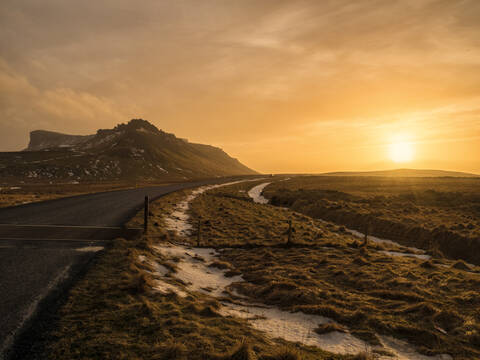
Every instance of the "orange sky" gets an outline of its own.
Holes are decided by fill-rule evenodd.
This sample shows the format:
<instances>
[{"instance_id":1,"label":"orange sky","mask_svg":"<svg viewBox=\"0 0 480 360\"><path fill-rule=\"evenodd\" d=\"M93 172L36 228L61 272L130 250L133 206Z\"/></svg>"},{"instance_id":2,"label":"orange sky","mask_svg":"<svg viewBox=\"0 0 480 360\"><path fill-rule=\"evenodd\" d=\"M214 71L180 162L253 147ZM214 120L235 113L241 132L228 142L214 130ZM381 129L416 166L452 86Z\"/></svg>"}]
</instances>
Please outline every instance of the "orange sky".
<instances>
[{"instance_id":1,"label":"orange sky","mask_svg":"<svg viewBox=\"0 0 480 360\"><path fill-rule=\"evenodd\" d=\"M319 172L341 170L369 170L401 167L426 168L480 172L480 1L426 0L379 1L309 0L292 1L286 0L204 0L146 1L110 0L98 2L5 0L0 10L0 151L18 150L26 146L29 131L39 128L84 135L140 116L161 128L191 141L217 145L252 168L264 172ZM394 163L390 157L391 143L406 142L413 153L412 162Z\"/></svg>"}]
</instances>

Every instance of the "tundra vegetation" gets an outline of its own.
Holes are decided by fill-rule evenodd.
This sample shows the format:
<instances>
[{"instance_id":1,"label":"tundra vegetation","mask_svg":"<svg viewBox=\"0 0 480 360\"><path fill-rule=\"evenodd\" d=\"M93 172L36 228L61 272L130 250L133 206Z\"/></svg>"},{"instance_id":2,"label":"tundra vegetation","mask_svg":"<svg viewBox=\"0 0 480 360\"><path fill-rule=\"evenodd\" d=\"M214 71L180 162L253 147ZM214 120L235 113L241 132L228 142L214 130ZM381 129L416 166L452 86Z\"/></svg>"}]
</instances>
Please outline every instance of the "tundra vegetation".
<instances>
[{"instance_id":1,"label":"tundra vegetation","mask_svg":"<svg viewBox=\"0 0 480 360\"><path fill-rule=\"evenodd\" d=\"M428 178L412 177L407 178L397 177L366 177L307 176L294 178L286 182L277 182L266 188L265 196L271 199L272 204L286 207L313 217L331 221L362 232L368 227L372 235L392 239L406 245L426 249L435 254L441 254L452 259L460 259L480 265L480 178L432 177Z\"/></svg>"},{"instance_id":2,"label":"tundra vegetation","mask_svg":"<svg viewBox=\"0 0 480 360\"><path fill-rule=\"evenodd\" d=\"M182 191L165 196L150 205L151 227L147 237L134 240L117 240L74 287L50 330L44 333L43 350L51 358L246 359L367 359L386 354L381 351L352 355L334 355L310 346L268 338L265 333L253 329L245 319L221 316L218 311L221 304L207 294L190 292L185 298L173 292L164 293L154 290L159 265L169 269L163 280L181 288L185 285L169 275L175 272L175 264L155 252L155 244L180 241L196 246L217 248L219 256L215 266L227 270L227 276L242 275L243 280L232 284L224 298L236 292L255 302L278 306L282 309L331 318L336 322L320 326L313 331L321 334L337 331L346 331L372 345L380 344L379 336L387 335L408 341L422 354L450 354L455 359L471 359L480 357L479 268L438 256L425 260L414 257L392 256L383 251L410 253L411 249L390 244L365 243L346 232L345 227L315 219L301 213L269 205L254 204L247 196L247 190L257 183L247 182L206 192L192 201L189 212L193 230L190 237L181 239L166 231L165 216L190 192ZM141 226L143 214L139 213L128 225ZM289 226L287 220L292 220L291 242L287 243Z\"/></svg>"}]
</instances>

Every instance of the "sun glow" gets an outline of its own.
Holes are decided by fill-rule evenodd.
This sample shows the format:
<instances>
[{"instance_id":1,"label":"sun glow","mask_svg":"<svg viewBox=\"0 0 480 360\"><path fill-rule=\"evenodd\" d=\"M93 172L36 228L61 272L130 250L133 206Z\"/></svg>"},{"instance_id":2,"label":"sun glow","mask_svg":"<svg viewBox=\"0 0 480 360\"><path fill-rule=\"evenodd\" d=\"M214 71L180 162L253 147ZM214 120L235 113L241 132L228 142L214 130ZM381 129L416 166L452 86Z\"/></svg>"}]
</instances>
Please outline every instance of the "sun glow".
<instances>
[{"instance_id":1,"label":"sun glow","mask_svg":"<svg viewBox=\"0 0 480 360\"><path fill-rule=\"evenodd\" d=\"M412 143L407 142L403 141L399 141L391 144L390 143L389 150L390 159L397 163L410 162L413 158L414 152Z\"/></svg>"}]
</instances>

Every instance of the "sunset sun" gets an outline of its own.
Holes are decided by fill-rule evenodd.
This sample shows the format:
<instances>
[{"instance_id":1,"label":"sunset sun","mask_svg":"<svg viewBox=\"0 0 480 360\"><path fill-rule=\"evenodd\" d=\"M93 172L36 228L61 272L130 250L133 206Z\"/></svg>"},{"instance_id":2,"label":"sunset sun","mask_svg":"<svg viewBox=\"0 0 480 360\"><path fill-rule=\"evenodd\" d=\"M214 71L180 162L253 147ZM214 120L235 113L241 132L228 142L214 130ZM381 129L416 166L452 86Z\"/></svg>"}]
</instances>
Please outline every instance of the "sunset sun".
<instances>
[{"instance_id":1,"label":"sunset sun","mask_svg":"<svg viewBox=\"0 0 480 360\"><path fill-rule=\"evenodd\" d=\"M397 163L402 163L411 161L413 159L414 151L412 144L407 142L400 141L390 144L389 149L389 155L391 160Z\"/></svg>"}]
</instances>

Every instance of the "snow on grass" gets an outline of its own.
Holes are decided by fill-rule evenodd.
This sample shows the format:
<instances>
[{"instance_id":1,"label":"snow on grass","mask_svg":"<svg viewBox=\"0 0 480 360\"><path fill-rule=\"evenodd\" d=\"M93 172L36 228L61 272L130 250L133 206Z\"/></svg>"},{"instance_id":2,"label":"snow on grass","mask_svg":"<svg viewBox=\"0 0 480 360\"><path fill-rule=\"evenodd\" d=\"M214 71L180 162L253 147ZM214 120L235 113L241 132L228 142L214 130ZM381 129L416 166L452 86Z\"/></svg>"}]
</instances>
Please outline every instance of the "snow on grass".
<instances>
[{"instance_id":1,"label":"snow on grass","mask_svg":"<svg viewBox=\"0 0 480 360\"><path fill-rule=\"evenodd\" d=\"M334 322L326 317L315 315L308 315L301 312L292 312L284 311L276 307L243 302L234 304L223 299L219 312L223 316L230 316L245 319L256 329L265 332L270 338L281 338L288 341L301 343L305 345L315 346L324 350L339 354L357 354L368 349L372 350L379 349L386 350L395 355L394 357L386 357L380 356L379 359L446 360L452 359L449 355L426 356L418 354L408 343L387 336L379 336L384 347L371 347L366 343L347 332L334 331L324 334L318 334L314 331L319 325ZM185 285L186 291L178 285L173 285L159 279L156 283L155 289L163 293L174 292L183 297L187 296L189 292L199 292L221 299L231 284L243 280L242 276L226 277L224 271L208 266L216 259L217 253L214 249L204 248L190 248L180 245L160 244L153 248L164 257L176 262L176 273L169 275L182 281Z\"/></svg>"},{"instance_id":2,"label":"snow on grass","mask_svg":"<svg viewBox=\"0 0 480 360\"><path fill-rule=\"evenodd\" d=\"M223 316L232 316L247 319L250 324L256 329L265 332L273 338L281 338L293 342L299 342L311 346L315 346L327 351L339 354L356 354L366 349L367 345L363 342L350 334L336 331L320 335L313 331L318 325L333 322L329 318L316 315L309 315L299 312L294 313L283 311L277 308L269 307L261 307L231 304L224 302L220 312Z\"/></svg>"},{"instance_id":3,"label":"snow on grass","mask_svg":"<svg viewBox=\"0 0 480 360\"><path fill-rule=\"evenodd\" d=\"M164 256L178 260L177 269L175 273L175 277L181 280L186 285L189 290L211 295L217 297L223 296L226 288L235 282L243 281L242 277L238 276L227 278L222 270L208 266L214 259L216 252L212 249L188 249L185 247L177 245L173 246L163 245L158 245L153 248Z\"/></svg>"},{"instance_id":4,"label":"snow on grass","mask_svg":"<svg viewBox=\"0 0 480 360\"><path fill-rule=\"evenodd\" d=\"M404 257L412 257L424 260L428 260L432 257L431 256L423 254L424 255L420 254L406 253L394 251L385 251L383 250L379 252L386 254L386 255Z\"/></svg>"},{"instance_id":5,"label":"snow on grass","mask_svg":"<svg viewBox=\"0 0 480 360\"><path fill-rule=\"evenodd\" d=\"M243 302L234 304L223 299L219 313L224 316L231 316L245 319L256 329L265 332L270 338L280 338L290 341L318 347L324 350L339 354L357 354L363 352L367 349L376 349L347 332L334 331L320 335L314 331L319 325L335 321L325 317L301 313L284 311L276 307ZM206 248L195 248L169 244L160 244L153 247L159 254L175 262L176 272L169 275L182 281L185 286L186 291L178 285L173 285L158 279L155 289L164 293L174 292L183 297L187 296L187 291L198 292L221 299L230 285L243 280L242 276L226 277L224 271L210 266L218 254L214 249ZM177 205L173 212L166 220L168 229L176 231L178 235L188 236L192 228L187 212L189 208L189 203L205 191L222 186L232 185L243 181L237 181L231 183L207 186L196 189ZM387 350L395 356L381 356L377 359L448 360L452 358L448 355L426 356L418 354L408 343L388 337L381 336L382 350ZM265 203L257 200L263 198L260 194L269 183L265 183L252 188L248 193L256 202Z\"/></svg>"},{"instance_id":6,"label":"snow on grass","mask_svg":"<svg viewBox=\"0 0 480 360\"><path fill-rule=\"evenodd\" d=\"M387 336L378 336L384 348L394 355L391 357L388 356L384 357L380 357L380 359L385 360L389 359L408 360L450 360L453 358L449 355L443 354L432 356L422 355L416 352L407 342Z\"/></svg>"},{"instance_id":7,"label":"snow on grass","mask_svg":"<svg viewBox=\"0 0 480 360\"><path fill-rule=\"evenodd\" d=\"M153 289L163 294L174 293L178 295L179 296L184 298L188 296L188 293L181 289L179 286L168 283L160 279L156 279L155 282L155 286L154 284Z\"/></svg>"},{"instance_id":8,"label":"snow on grass","mask_svg":"<svg viewBox=\"0 0 480 360\"><path fill-rule=\"evenodd\" d=\"M272 183L270 182L266 182L268 183L263 183L254 187L248 191L248 196L252 198L255 203L266 204L270 201L261 195L265 187Z\"/></svg>"},{"instance_id":9,"label":"snow on grass","mask_svg":"<svg viewBox=\"0 0 480 360\"><path fill-rule=\"evenodd\" d=\"M221 315L238 317L247 319L253 327L268 334L271 338L282 338L288 341L298 342L319 347L323 349L341 354L355 354L364 350L366 345L364 342L347 333L335 332L319 335L313 331L318 325L333 321L325 317L305 314L300 312L294 313L283 311L276 307L254 305L245 303L241 304L233 304L224 300L219 311ZM224 271L209 266L216 258L217 253L214 249L202 248L189 248L179 245L171 245L161 244L154 247L162 256L176 261L176 272L172 275L183 282L188 290L205 294L218 298L224 296L229 286L235 282L244 281L241 276L226 277ZM174 285L169 284L166 290L178 292L179 288L173 289ZM164 287L168 285L162 281Z\"/></svg>"},{"instance_id":10,"label":"snow on grass","mask_svg":"<svg viewBox=\"0 0 480 360\"><path fill-rule=\"evenodd\" d=\"M425 251L421 249L413 247L404 247L397 242L388 239L384 239L369 235L368 236L368 240L373 242L377 244L382 244L392 246L398 248L405 248L412 253L407 253L392 251L380 251L383 253L392 256L415 257L421 259L428 260L431 258L429 255L425 255ZM349 229L345 230L355 236L363 239L366 235L356 230Z\"/></svg>"},{"instance_id":11,"label":"snow on grass","mask_svg":"<svg viewBox=\"0 0 480 360\"><path fill-rule=\"evenodd\" d=\"M209 185L200 187L194 190L182 201L176 206L171 214L167 217L165 219L167 230L175 231L178 235L184 237L188 237L191 233L192 229L192 225L188 222L189 218L188 211L190 202L194 200L198 196L206 191L225 186L232 185L243 182L250 181L254 181L259 179L254 179L252 180L242 180L226 183L214 185Z\"/></svg>"}]
</instances>

